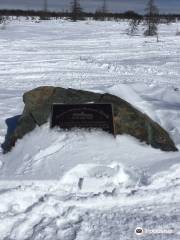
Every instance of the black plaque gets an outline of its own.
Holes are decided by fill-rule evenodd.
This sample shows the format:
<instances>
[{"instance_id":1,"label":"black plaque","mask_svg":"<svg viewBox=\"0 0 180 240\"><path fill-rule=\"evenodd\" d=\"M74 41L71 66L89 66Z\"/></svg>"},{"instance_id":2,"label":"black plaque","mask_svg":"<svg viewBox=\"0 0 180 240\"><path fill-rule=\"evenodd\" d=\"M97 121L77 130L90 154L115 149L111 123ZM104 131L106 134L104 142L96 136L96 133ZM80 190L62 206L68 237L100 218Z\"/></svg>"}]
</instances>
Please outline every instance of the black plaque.
<instances>
[{"instance_id":1,"label":"black plaque","mask_svg":"<svg viewBox=\"0 0 180 240\"><path fill-rule=\"evenodd\" d=\"M94 104L53 104L52 106L51 123L51 128L58 126L63 129L81 128L88 129L101 129L112 134L114 134L113 112L112 105L110 104L96 104L92 103Z\"/></svg>"}]
</instances>

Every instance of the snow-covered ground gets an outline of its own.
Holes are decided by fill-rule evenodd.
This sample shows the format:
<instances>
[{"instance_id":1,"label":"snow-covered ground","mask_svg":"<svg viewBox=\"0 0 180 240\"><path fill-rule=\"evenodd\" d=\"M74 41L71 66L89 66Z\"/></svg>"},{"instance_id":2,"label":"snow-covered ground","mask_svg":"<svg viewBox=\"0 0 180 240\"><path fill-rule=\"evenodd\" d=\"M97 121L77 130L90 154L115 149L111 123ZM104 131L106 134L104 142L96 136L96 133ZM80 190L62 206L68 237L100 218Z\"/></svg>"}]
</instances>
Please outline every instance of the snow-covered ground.
<instances>
[{"instance_id":1,"label":"snow-covered ground","mask_svg":"<svg viewBox=\"0 0 180 240\"><path fill-rule=\"evenodd\" d=\"M50 130L48 124L36 129L19 141L11 153L4 155L0 152L0 240L53 240L126 240L135 239L180 240L180 153L167 153L150 147L132 137L125 135L115 138L101 131L88 132L79 130L65 132L58 129ZM176 24L159 26L160 42L156 43L156 38L143 38L141 29L138 35L133 37L126 35L127 23L123 22L99 22L89 21L74 23L66 21L48 21L36 23L23 20L10 22L5 29L0 31L0 142L3 142L6 131L5 118L20 114L23 109L22 94L26 91L42 85L52 85L112 93L128 101L136 107L147 114L166 129L180 150L180 52L179 37L175 36L176 30ZM144 227L144 236L137 236L134 232L136 227Z\"/></svg>"}]
</instances>

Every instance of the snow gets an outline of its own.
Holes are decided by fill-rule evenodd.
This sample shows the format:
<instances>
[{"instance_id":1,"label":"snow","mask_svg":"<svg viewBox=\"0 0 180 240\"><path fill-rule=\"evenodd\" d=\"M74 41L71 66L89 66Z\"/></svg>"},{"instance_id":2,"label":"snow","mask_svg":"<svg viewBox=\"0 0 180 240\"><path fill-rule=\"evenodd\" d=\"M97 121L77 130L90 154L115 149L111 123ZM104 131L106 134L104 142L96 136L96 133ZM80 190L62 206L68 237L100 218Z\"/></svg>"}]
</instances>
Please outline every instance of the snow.
<instances>
[{"instance_id":1,"label":"snow","mask_svg":"<svg viewBox=\"0 0 180 240\"><path fill-rule=\"evenodd\" d=\"M136 227L142 227L145 232L141 239L174 240L180 239L180 163L180 153L163 152L147 145L128 135L114 137L102 131L90 131L74 129L71 133L57 129L50 130L48 123L26 135L23 139L18 141L15 148L10 153L3 155L0 151L0 240L10 239L17 240L33 239L76 240L120 240L140 239L135 233ZM3 142L6 131L5 119L20 114L23 108L22 96L24 92L42 85L50 85L83 89L99 92L108 92L121 97L148 115L167 130L180 150L180 84L179 80L180 70L179 64L180 58L179 38L176 34L176 24L166 25L161 25L159 29L160 42L156 43L156 38L143 38L141 28L138 35L131 37L126 34L127 22L103 22L87 21L75 23L63 20L42 21L37 23L23 19L11 21L1 32L0 47L0 142ZM152 235L153 229L164 233Z\"/></svg>"}]
</instances>

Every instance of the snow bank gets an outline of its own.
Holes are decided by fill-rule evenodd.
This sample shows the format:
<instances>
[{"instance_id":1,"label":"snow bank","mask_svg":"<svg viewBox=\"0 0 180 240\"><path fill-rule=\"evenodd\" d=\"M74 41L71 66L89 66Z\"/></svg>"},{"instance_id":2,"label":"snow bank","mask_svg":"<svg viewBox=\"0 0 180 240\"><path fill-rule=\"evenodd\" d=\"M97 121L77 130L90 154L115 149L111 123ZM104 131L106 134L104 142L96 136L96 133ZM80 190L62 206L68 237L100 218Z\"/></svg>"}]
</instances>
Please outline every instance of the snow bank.
<instances>
[{"instance_id":1,"label":"snow bank","mask_svg":"<svg viewBox=\"0 0 180 240\"><path fill-rule=\"evenodd\" d=\"M132 137L124 135L120 136L120 135L115 138L110 134L100 131L93 131L89 132L85 130L75 130L68 132L57 129L50 129L49 124L46 124L41 127L37 127L34 131L28 134L22 139L17 142L16 146L12 151L1 158L3 163L3 165L0 170L0 178L3 179L47 179L61 179L63 175L67 173L76 177L74 171L78 173L79 178L83 178L82 171L88 177L90 177L88 172L94 167L98 169L98 166L104 166L101 168L103 176L104 169L114 172L114 173L110 182L113 182L120 175L128 177L127 173L124 173L129 169L134 168L134 171L142 171L155 172L159 170L154 166L161 165L161 172L167 166L178 163L179 153L166 153L152 148ZM111 164L115 164L116 167L111 167ZM81 166L78 171L77 165ZM118 168L118 163L119 165L119 170L114 170ZM171 162L168 161L171 157ZM87 164L96 164L94 165L89 165ZM74 169L73 172L69 170Z\"/></svg>"},{"instance_id":2,"label":"snow bank","mask_svg":"<svg viewBox=\"0 0 180 240\"><path fill-rule=\"evenodd\" d=\"M60 182L65 189L71 192L91 193L95 194L102 193L112 193L119 188L123 188L132 187L138 185L140 178L136 172L129 169L125 169L122 165L113 163L115 164L110 165L84 164L78 165L69 171L65 174Z\"/></svg>"}]
</instances>

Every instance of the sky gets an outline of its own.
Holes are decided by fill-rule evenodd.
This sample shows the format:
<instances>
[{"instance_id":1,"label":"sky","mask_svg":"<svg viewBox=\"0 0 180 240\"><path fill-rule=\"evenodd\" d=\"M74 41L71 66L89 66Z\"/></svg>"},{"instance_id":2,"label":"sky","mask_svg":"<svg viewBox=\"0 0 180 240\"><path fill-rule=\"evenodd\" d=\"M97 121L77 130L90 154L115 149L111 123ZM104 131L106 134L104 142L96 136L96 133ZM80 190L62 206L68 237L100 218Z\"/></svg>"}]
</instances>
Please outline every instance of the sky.
<instances>
[{"instance_id":1,"label":"sky","mask_svg":"<svg viewBox=\"0 0 180 240\"><path fill-rule=\"evenodd\" d=\"M144 9L146 5L147 1L148 0L106 0L107 2L108 10L114 12L122 12L126 11L131 10L135 11L139 13L144 13ZM3 9L7 9L5 8L12 9L32 9L39 10L43 8L43 1L45 0L0 0L0 8ZM180 13L180 0L155 0L156 4L159 8L161 13ZM62 10L68 10L70 5L71 0L47 0L48 2L48 9L57 11ZM82 6L85 11L95 11L95 10L100 8L102 5L103 0L80 0L80 2Z\"/></svg>"}]
</instances>

